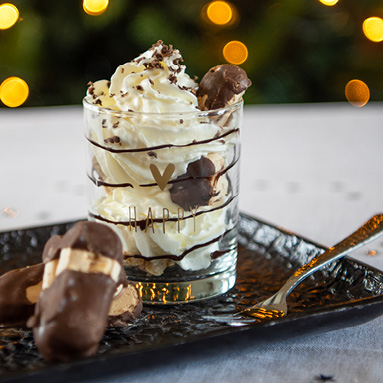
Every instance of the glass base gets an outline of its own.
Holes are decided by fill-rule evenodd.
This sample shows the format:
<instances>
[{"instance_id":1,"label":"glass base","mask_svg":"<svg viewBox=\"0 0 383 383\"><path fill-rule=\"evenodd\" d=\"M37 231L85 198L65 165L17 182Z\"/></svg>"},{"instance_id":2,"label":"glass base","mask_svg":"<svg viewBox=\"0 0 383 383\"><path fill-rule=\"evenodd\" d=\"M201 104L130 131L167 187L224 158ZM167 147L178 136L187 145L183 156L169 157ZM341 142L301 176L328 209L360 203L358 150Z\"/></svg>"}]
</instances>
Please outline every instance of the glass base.
<instances>
[{"instance_id":1,"label":"glass base","mask_svg":"<svg viewBox=\"0 0 383 383\"><path fill-rule=\"evenodd\" d=\"M234 264L228 270L199 279L184 281L160 282L153 282L132 280L130 277L129 280L136 284L141 294L144 303L157 304L179 304L199 301L220 295L228 291L234 286L236 279L236 265Z\"/></svg>"}]
</instances>

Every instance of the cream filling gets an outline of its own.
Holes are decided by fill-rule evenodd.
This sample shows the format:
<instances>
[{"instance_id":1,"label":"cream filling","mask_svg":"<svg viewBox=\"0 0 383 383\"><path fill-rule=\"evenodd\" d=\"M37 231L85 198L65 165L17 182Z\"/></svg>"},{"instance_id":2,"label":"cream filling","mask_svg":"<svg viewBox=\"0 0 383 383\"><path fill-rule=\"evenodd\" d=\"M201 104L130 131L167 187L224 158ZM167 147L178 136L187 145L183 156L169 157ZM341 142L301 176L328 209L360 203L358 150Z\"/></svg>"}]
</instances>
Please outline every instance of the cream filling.
<instances>
[{"instance_id":1,"label":"cream filling","mask_svg":"<svg viewBox=\"0 0 383 383\"><path fill-rule=\"evenodd\" d=\"M86 273L102 273L112 278L117 284L121 270L121 266L119 262L113 259L89 251L69 248L65 248L61 250L59 259L55 259L48 262L45 266L42 287L43 290L47 289L58 275L65 270L71 270Z\"/></svg>"}]
</instances>

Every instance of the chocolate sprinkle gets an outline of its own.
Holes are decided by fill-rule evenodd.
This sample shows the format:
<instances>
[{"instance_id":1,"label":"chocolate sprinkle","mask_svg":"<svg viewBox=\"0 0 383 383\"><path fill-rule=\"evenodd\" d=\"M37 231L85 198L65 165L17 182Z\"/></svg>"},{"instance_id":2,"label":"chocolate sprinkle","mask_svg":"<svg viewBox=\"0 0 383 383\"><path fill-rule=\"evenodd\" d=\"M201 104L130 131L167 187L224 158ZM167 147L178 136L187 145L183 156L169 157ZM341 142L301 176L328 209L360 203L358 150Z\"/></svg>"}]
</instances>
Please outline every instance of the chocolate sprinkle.
<instances>
[{"instance_id":1,"label":"chocolate sprinkle","mask_svg":"<svg viewBox=\"0 0 383 383\"><path fill-rule=\"evenodd\" d=\"M116 136L111 136L113 137L110 137L104 140L105 143L112 143L112 144L116 143L120 143L120 137Z\"/></svg>"},{"instance_id":2,"label":"chocolate sprinkle","mask_svg":"<svg viewBox=\"0 0 383 383\"><path fill-rule=\"evenodd\" d=\"M177 79L178 78L174 75L170 75L172 76L168 76L170 77L168 78L171 84L172 84L176 83Z\"/></svg>"},{"instance_id":3,"label":"chocolate sprinkle","mask_svg":"<svg viewBox=\"0 0 383 383\"><path fill-rule=\"evenodd\" d=\"M144 63L145 69L146 70L158 68L156 69L164 69L163 65L158 61L153 61L155 62Z\"/></svg>"}]
</instances>

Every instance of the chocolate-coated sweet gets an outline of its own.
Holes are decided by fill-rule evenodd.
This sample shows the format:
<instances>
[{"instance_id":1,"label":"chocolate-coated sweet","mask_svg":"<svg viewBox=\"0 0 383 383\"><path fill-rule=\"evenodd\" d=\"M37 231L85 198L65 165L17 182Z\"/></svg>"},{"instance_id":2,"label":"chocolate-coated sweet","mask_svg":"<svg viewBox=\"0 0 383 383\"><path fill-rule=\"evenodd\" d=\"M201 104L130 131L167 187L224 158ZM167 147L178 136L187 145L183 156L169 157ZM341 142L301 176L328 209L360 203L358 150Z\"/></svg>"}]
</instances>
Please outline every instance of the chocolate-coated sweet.
<instances>
[{"instance_id":1,"label":"chocolate-coated sweet","mask_svg":"<svg viewBox=\"0 0 383 383\"><path fill-rule=\"evenodd\" d=\"M39 298L42 288L42 283L44 271L44 264L41 263L36 265L12 270L4 274L0 277L0 327L21 327L26 326L27 321L33 314L35 310L35 305ZM123 274L121 277L122 283L117 288L113 298L111 306L109 310L108 325L113 326L125 326L139 316L142 310L142 299L135 285L124 278L125 272L121 269Z\"/></svg>"},{"instance_id":2,"label":"chocolate-coated sweet","mask_svg":"<svg viewBox=\"0 0 383 383\"><path fill-rule=\"evenodd\" d=\"M54 238L48 241L43 260L47 265L57 261L57 270L59 270L63 251L65 249L67 260L73 257L89 256L89 263L100 263L99 272L85 272L75 269L65 268L57 273L47 288L41 292L40 296L35 308L35 314L28 320L27 325L33 328L34 339L39 350L45 359L52 361L67 361L92 355L97 351L98 345L106 329L109 309L119 281L114 280L111 275L103 272L102 266L107 263L104 257L111 258L121 266L122 262L122 245L116 233L108 225L92 222L83 221L77 223L61 238ZM125 274L119 271L118 280L122 279Z\"/></svg>"},{"instance_id":3,"label":"chocolate-coated sweet","mask_svg":"<svg viewBox=\"0 0 383 383\"><path fill-rule=\"evenodd\" d=\"M140 294L135 284L125 279L122 285L121 291L114 297L111 305L109 310L108 323L109 326L115 326L122 327L126 326L130 322L131 322L140 315L143 307L142 299Z\"/></svg>"},{"instance_id":4,"label":"chocolate-coated sweet","mask_svg":"<svg viewBox=\"0 0 383 383\"><path fill-rule=\"evenodd\" d=\"M60 252L63 248L80 249L99 254L117 260L118 262L122 262L122 244L117 234L107 226L96 222L84 221L80 221L73 226L63 237L53 236L47 243L44 249L43 256L43 262L46 263L54 259L59 257Z\"/></svg>"},{"instance_id":5,"label":"chocolate-coated sweet","mask_svg":"<svg viewBox=\"0 0 383 383\"><path fill-rule=\"evenodd\" d=\"M41 290L41 285L44 269L44 264L38 264L36 265L10 271L4 274L0 278L0 326L23 326L31 315L33 314L35 305Z\"/></svg>"},{"instance_id":6,"label":"chocolate-coated sweet","mask_svg":"<svg viewBox=\"0 0 383 383\"><path fill-rule=\"evenodd\" d=\"M172 201L186 210L194 209L199 206L205 206L209 205L213 198L218 194L222 192L222 190L218 190L217 186L222 184L217 183L218 178L217 173L223 168L223 159L218 155L207 156L203 156L198 160L193 162L188 165L187 172L176 179L173 185L170 189L170 196Z\"/></svg>"},{"instance_id":7,"label":"chocolate-coated sweet","mask_svg":"<svg viewBox=\"0 0 383 383\"><path fill-rule=\"evenodd\" d=\"M67 361L92 355L97 351L99 343L106 329L108 312L116 287L115 283L109 276L97 273L84 275L84 273L71 270L65 270L57 276L51 287L41 293L40 297L35 309L35 315L29 319L28 326L33 327L34 340L41 354L46 360L55 361Z\"/></svg>"},{"instance_id":8,"label":"chocolate-coated sweet","mask_svg":"<svg viewBox=\"0 0 383 383\"><path fill-rule=\"evenodd\" d=\"M246 73L243 69L235 65L225 64L213 67L205 74L200 83L197 94L200 110L211 110L225 107L238 101L242 95L251 84L251 82Z\"/></svg>"}]
</instances>

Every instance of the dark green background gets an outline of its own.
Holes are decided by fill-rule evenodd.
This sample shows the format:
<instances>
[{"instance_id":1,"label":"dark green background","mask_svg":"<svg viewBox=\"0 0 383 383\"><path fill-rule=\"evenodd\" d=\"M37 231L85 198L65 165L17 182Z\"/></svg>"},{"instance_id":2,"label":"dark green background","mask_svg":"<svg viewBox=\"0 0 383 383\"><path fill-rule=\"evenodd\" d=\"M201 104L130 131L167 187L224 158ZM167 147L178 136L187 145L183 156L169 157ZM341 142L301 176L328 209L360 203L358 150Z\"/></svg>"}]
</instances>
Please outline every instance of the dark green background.
<instances>
[{"instance_id":1,"label":"dark green background","mask_svg":"<svg viewBox=\"0 0 383 383\"><path fill-rule=\"evenodd\" d=\"M239 18L237 23L228 27L220 27L209 24L201 16L201 9L209 2L196 0L157 1L111 0L107 11L99 16L89 16L82 10L82 0L20 0L12 2L19 8L22 19L14 27L0 32L0 82L10 76L18 76L26 80L30 88L30 95L24 106L80 104L89 80L95 81L104 78L110 78L117 66L132 59L144 51L159 39L177 48L182 52L188 75L201 77L211 66L226 62L222 56L222 48L229 40L239 40L245 43L249 50L249 58L242 66L248 73L254 85L246 92L246 103L284 103L345 101L344 88L349 80L356 78L366 82L371 92L371 101L383 101L383 43L372 43L362 33L362 23L367 17L376 16L383 17L383 2L379 0L341 0L333 7L324 6L317 0L245 0L233 1L238 10Z\"/></svg>"}]
</instances>

